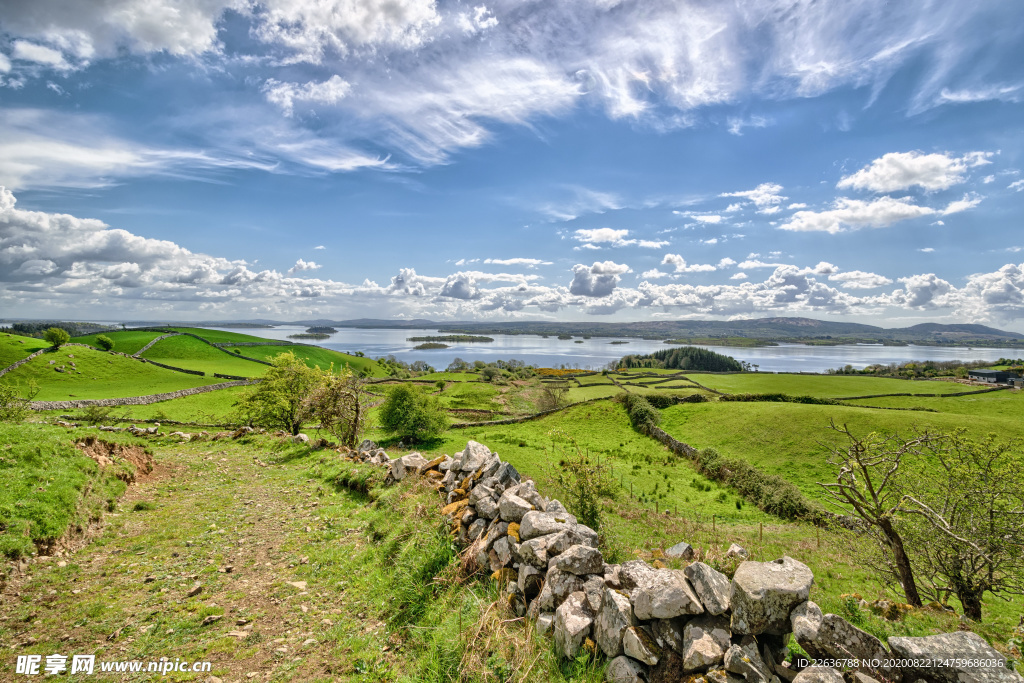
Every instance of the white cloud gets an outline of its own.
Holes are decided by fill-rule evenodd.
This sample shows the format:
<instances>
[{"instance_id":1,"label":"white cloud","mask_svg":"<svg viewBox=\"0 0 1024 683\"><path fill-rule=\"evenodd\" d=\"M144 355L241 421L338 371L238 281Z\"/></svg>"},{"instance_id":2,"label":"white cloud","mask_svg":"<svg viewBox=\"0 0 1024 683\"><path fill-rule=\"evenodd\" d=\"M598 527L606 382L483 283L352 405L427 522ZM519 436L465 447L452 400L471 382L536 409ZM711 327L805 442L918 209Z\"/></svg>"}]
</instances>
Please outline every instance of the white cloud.
<instances>
[{"instance_id":1,"label":"white cloud","mask_svg":"<svg viewBox=\"0 0 1024 683\"><path fill-rule=\"evenodd\" d=\"M981 181L984 184L990 184L994 182L996 178L995 175L989 175L982 178Z\"/></svg>"},{"instance_id":2,"label":"white cloud","mask_svg":"<svg viewBox=\"0 0 1024 683\"><path fill-rule=\"evenodd\" d=\"M4 54L0 52L0 73L7 73L11 71L12 65L9 58Z\"/></svg>"},{"instance_id":3,"label":"white cloud","mask_svg":"<svg viewBox=\"0 0 1024 683\"><path fill-rule=\"evenodd\" d=\"M724 211L730 213L739 211L742 209L742 205L739 203L733 203L728 205Z\"/></svg>"},{"instance_id":4,"label":"white cloud","mask_svg":"<svg viewBox=\"0 0 1024 683\"><path fill-rule=\"evenodd\" d=\"M662 265L672 265L675 273L711 272L717 270L716 266L709 264L688 264L682 256L677 254L666 254L663 258Z\"/></svg>"},{"instance_id":5,"label":"white cloud","mask_svg":"<svg viewBox=\"0 0 1024 683\"><path fill-rule=\"evenodd\" d=\"M700 240L701 243L707 245L713 245L718 244L719 240L718 238L707 238L709 239Z\"/></svg>"},{"instance_id":6,"label":"white cloud","mask_svg":"<svg viewBox=\"0 0 1024 683\"><path fill-rule=\"evenodd\" d=\"M904 285L903 289L893 292L893 300L912 309L924 309L940 307L951 303L947 296L953 289L950 283L933 274L922 274L898 279Z\"/></svg>"},{"instance_id":7,"label":"white cloud","mask_svg":"<svg viewBox=\"0 0 1024 683\"><path fill-rule=\"evenodd\" d=\"M876 192L890 192L909 189L916 186L928 191L943 190L963 182L965 174L969 168L991 163L988 159L994 154L989 152L972 152L958 158L944 153L925 154L915 151L902 153L898 152L888 153L875 160L871 164L840 180L836 188L868 190Z\"/></svg>"},{"instance_id":8,"label":"white cloud","mask_svg":"<svg viewBox=\"0 0 1024 683\"><path fill-rule=\"evenodd\" d=\"M19 60L29 61L48 66L61 71L69 69L70 65L66 62L61 52L48 47L23 40L18 40L13 43L12 57Z\"/></svg>"},{"instance_id":9,"label":"white cloud","mask_svg":"<svg viewBox=\"0 0 1024 683\"><path fill-rule=\"evenodd\" d=\"M729 278L732 280L743 280L748 279L748 275L743 272L737 272Z\"/></svg>"},{"instance_id":10,"label":"white cloud","mask_svg":"<svg viewBox=\"0 0 1024 683\"><path fill-rule=\"evenodd\" d=\"M596 229L579 229L574 232L573 238L582 243L576 250L584 248L593 249L599 249L603 245L618 247L635 245L644 248L660 248L668 245L669 241L628 239L627 238L631 232L627 229L598 228Z\"/></svg>"},{"instance_id":11,"label":"white cloud","mask_svg":"<svg viewBox=\"0 0 1024 683\"><path fill-rule=\"evenodd\" d=\"M919 248L918 251L925 253L932 253L936 250L932 247L922 247L924 248Z\"/></svg>"},{"instance_id":12,"label":"white cloud","mask_svg":"<svg viewBox=\"0 0 1024 683\"><path fill-rule=\"evenodd\" d=\"M741 117L730 117L727 119L728 131L732 134L737 136L742 135L743 128L765 128L770 122L768 118L754 115L745 120Z\"/></svg>"},{"instance_id":13,"label":"white cloud","mask_svg":"<svg viewBox=\"0 0 1024 683\"><path fill-rule=\"evenodd\" d=\"M585 297L600 298L610 296L618 284L621 275L631 270L628 266L610 261L594 262L590 267L580 264L573 266L572 271L574 275L569 288L570 293Z\"/></svg>"},{"instance_id":14,"label":"white cloud","mask_svg":"<svg viewBox=\"0 0 1024 683\"><path fill-rule=\"evenodd\" d=\"M326 246L321 245L317 245L319 246L314 247L314 250L326 250Z\"/></svg>"},{"instance_id":15,"label":"white cloud","mask_svg":"<svg viewBox=\"0 0 1024 683\"><path fill-rule=\"evenodd\" d=\"M758 259L756 254L752 254L753 258L748 257L748 259L743 261L738 264L739 268L744 270L766 268L778 268L786 265L787 264L765 262Z\"/></svg>"},{"instance_id":16,"label":"white cloud","mask_svg":"<svg viewBox=\"0 0 1024 683\"><path fill-rule=\"evenodd\" d=\"M865 228L878 228L887 227L897 222L923 216L933 215L939 212L931 208L914 204L910 197L898 198L884 196L871 200L859 200L839 197L834 203L834 209L819 212L811 211L798 211L785 223L778 227L783 230L803 232L819 231L836 233Z\"/></svg>"},{"instance_id":17,"label":"white cloud","mask_svg":"<svg viewBox=\"0 0 1024 683\"><path fill-rule=\"evenodd\" d=\"M1007 189L1013 189L1017 191L1024 191L1024 180L1017 180L1008 185Z\"/></svg>"},{"instance_id":18,"label":"white cloud","mask_svg":"<svg viewBox=\"0 0 1024 683\"><path fill-rule=\"evenodd\" d=\"M293 53L292 61L319 63L327 56L334 54L346 55L353 51L378 46L389 46L405 50L419 47L431 39L433 29L442 22L435 0L263 0L254 33L261 41L286 47Z\"/></svg>"},{"instance_id":19,"label":"white cloud","mask_svg":"<svg viewBox=\"0 0 1024 683\"><path fill-rule=\"evenodd\" d=\"M312 261L307 262L302 259L298 259L292 268L288 270L288 274L293 274L297 272L317 270L323 266Z\"/></svg>"},{"instance_id":20,"label":"white cloud","mask_svg":"<svg viewBox=\"0 0 1024 683\"><path fill-rule=\"evenodd\" d=\"M719 197L735 197L745 199L754 203L761 213L771 214L778 211L778 205L788 198L780 194L783 187L778 184L769 182L760 184L754 190L740 191L720 194Z\"/></svg>"},{"instance_id":21,"label":"white cloud","mask_svg":"<svg viewBox=\"0 0 1024 683\"><path fill-rule=\"evenodd\" d=\"M725 268L730 267L737 264L737 262L731 258L727 257L723 257L716 266L719 268Z\"/></svg>"},{"instance_id":22,"label":"white cloud","mask_svg":"<svg viewBox=\"0 0 1024 683\"><path fill-rule=\"evenodd\" d=\"M979 197L966 196L961 200L952 201L942 212L942 215L948 215L958 213L975 207L983 200Z\"/></svg>"},{"instance_id":23,"label":"white cloud","mask_svg":"<svg viewBox=\"0 0 1024 683\"><path fill-rule=\"evenodd\" d=\"M839 273L835 273L828 276L830 281L840 282L843 289L872 289L891 284L894 282L889 278L873 273L856 270Z\"/></svg>"},{"instance_id":24,"label":"white cloud","mask_svg":"<svg viewBox=\"0 0 1024 683\"><path fill-rule=\"evenodd\" d=\"M656 268L650 270L644 271L641 276L644 279L658 279L670 277L670 274L662 271Z\"/></svg>"},{"instance_id":25,"label":"white cloud","mask_svg":"<svg viewBox=\"0 0 1024 683\"><path fill-rule=\"evenodd\" d=\"M516 257L518 258L498 259L488 258L484 260L484 264L507 265L516 265L525 266L529 268L533 268L539 265L552 265L552 262L533 258L526 258ZM461 261L456 265L461 265Z\"/></svg>"},{"instance_id":26,"label":"white cloud","mask_svg":"<svg viewBox=\"0 0 1024 683\"><path fill-rule=\"evenodd\" d=\"M709 215L687 214L691 218L700 222L710 224L718 224L722 222L723 218L721 215L714 215L716 214Z\"/></svg>"},{"instance_id":27,"label":"white cloud","mask_svg":"<svg viewBox=\"0 0 1024 683\"><path fill-rule=\"evenodd\" d=\"M787 206L787 209L793 210L798 209L802 209L807 208L808 205L804 203L792 203Z\"/></svg>"},{"instance_id":28,"label":"white cloud","mask_svg":"<svg viewBox=\"0 0 1024 683\"><path fill-rule=\"evenodd\" d=\"M485 5L474 7L472 12L465 12L458 15L456 21L460 28L467 34L473 34L493 28L499 24L498 20Z\"/></svg>"},{"instance_id":29,"label":"white cloud","mask_svg":"<svg viewBox=\"0 0 1024 683\"><path fill-rule=\"evenodd\" d=\"M337 103L347 96L351 90L351 84L336 74L322 82L311 81L301 85L297 83L281 82L271 78L264 83L262 90L267 100L281 108L286 116L293 116L295 102L332 105Z\"/></svg>"}]
</instances>

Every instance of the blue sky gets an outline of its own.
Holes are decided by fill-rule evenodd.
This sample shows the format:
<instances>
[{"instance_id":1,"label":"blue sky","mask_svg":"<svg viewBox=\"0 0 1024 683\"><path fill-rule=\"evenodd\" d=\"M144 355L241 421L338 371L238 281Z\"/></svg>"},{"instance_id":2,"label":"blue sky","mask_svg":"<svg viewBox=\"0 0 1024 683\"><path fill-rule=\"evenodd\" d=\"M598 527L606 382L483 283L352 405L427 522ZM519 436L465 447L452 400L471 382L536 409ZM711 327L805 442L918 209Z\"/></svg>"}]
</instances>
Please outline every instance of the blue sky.
<instances>
[{"instance_id":1,"label":"blue sky","mask_svg":"<svg viewBox=\"0 0 1024 683\"><path fill-rule=\"evenodd\" d=\"M1024 4L1005 2L766 1L725 2L612 0L457 2L425 0L38 0L4 3L0 33L0 316L114 319L383 318L621 320L803 316L901 326L923 321L979 322L1024 332L1024 149Z\"/></svg>"}]
</instances>

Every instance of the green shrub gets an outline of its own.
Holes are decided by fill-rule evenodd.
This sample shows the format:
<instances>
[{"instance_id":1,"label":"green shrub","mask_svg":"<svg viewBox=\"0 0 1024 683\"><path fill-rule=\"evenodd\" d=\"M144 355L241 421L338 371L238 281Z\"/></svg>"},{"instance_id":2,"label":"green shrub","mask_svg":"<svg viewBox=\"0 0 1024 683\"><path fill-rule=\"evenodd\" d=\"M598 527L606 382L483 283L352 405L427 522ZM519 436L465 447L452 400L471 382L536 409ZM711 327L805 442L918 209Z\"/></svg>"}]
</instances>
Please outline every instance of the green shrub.
<instances>
[{"instance_id":1,"label":"green shrub","mask_svg":"<svg viewBox=\"0 0 1024 683\"><path fill-rule=\"evenodd\" d=\"M437 398L423 393L408 385L402 384L391 389L380 408L378 419L381 427L387 432L399 437L419 442L432 440L440 436L448 428L448 418L440 402Z\"/></svg>"},{"instance_id":2,"label":"green shrub","mask_svg":"<svg viewBox=\"0 0 1024 683\"><path fill-rule=\"evenodd\" d=\"M644 397L639 395L626 393L622 395L622 400L633 428L642 433L647 434L661 423L661 413Z\"/></svg>"},{"instance_id":3,"label":"green shrub","mask_svg":"<svg viewBox=\"0 0 1024 683\"><path fill-rule=\"evenodd\" d=\"M70 334L64 329L57 327L51 327L43 334L43 339L51 344L55 349L69 342L70 338Z\"/></svg>"},{"instance_id":4,"label":"green shrub","mask_svg":"<svg viewBox=\"0 0 1024 683\"><path fill-rule=\"evenodd\" d=\"M105 335L98 335L95 340L97 346L101 349L105 351L109 351L113 349L115 344L113 340L109 337Z\"/></svg>"},{"instance_id":5,"label":"green shrub","mask_svg":"<svg viewBox=\"0 0 1024 683\"><path fill-rule=\"evenodd\" d=\"M570 453L559 453L561 458L553 474L556 482L567 493L566 507L583 523L595 530L599 530L601 518L600 497L613 497L616 490L615 483L609 466L591 460L573 440Z\"/></svg>"},{"instance_id":6,"label":"green shrub","mask_svg":"<svg viewBox=\"0 0 1024 683\"><path fill-rule=\"evenodd\" d=\"M22 396L16 387L8 384L0 385L0 422L11 423L21 423L29 412L29 403L39 391L34 380L30 380L26 396Z\"/></svg>"}]
</instances>

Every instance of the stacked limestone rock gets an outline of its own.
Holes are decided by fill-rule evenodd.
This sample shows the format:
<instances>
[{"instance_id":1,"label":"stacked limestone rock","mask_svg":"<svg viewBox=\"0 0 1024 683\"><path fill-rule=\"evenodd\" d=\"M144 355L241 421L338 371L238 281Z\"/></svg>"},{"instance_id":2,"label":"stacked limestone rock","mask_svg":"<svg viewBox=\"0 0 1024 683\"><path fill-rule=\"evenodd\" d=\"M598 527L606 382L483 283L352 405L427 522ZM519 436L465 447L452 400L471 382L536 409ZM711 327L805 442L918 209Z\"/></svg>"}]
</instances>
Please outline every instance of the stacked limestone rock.
<instances>
[{"instance_id":1,"label":"stacked limestone rock","mask_svg":"<svg viewBox=\"0 0 1024 683\"><path fill-rule=\"evenodd\" d=\"M817 661L859 660L846 667L848 683L987 683L1024 681L1019 675L1005 668L1005 660L979 636L965 632L917 638L888 638L888 650L878 639L833 614L825 614L808 598L814 575L807 566L787 556L771 562L742 561L731 580L705 563L692 562L683 570L655 568L640 559L617 565L606 565L598 548L598 534L571 515L559 501L542 497L531 480L523 481L516 469L478 442L470 441L462 452L428 461L417 452L392 460L369 440L361 444L356 459L389 467L389 477L398 481L414 473L432 479L447 499L442 512L479 566L489 568L518 615L531 617L539 634L552 631L557 651L571 659L584 649L609 657L606 680L617 683L688 681L692 683L844 683L844 677L834 668L815 665L802 668L786 661L792 639ZM667 556L691 560L694 551L685 542L666 551ZM931 660L931 666L891 663L895 660ZM981 660L982 666L968 666L956 659Z\"/></svg>"}]
</instances>

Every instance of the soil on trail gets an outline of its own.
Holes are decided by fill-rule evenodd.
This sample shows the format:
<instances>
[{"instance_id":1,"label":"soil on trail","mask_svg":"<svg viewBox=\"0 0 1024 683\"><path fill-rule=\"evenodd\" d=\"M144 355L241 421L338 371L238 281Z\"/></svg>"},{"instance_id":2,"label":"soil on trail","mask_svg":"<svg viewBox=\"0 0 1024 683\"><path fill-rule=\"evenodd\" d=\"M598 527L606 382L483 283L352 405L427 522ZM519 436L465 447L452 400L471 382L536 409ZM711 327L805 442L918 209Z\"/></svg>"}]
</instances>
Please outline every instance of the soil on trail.
<instances>
[{"instance_id":1,"label":"soil on trail","mask_svg":"<svg viewBox=\"0 0 1024 683\"><path fill-rule=\"evenodd\" d=\"M310 566L308 557L331 522L320 517L321 484L308 477L309 460L290 462L286 454L277 461L263 450L233 442L200 443L156 448L156 467L131 449L114 452L104 441L90 440L79 446L91 457L119 457L147 462L150 476L141 476L120 501L117 511L106 516L102 530L86 547L32 560L3 589L0 600L0 679L11 680L17 654L62 655L93 654L100 661L135 660L145 663L161 659L213 662L210 674L102 674L103 680L217 680L229 681L296 680L338 680L347 667L343 642L353 636L364 640L383 637L383 625L360 614L344 615L344 582L330 582ZM353 495L332 497L332 509L356 509L364 503ZM94 680L76 674L63 680Z\"/></svg>"},{"instance_id":2,"label":"soil on trail","mask_svg":"<svg viewBox=\"0 0 1024 683\"><path fill-rule=\"evenodd\" d=\"M135 471L134 476L127 474L126 483L133 483L137 476L150 474L153 470L153 456L145 448L135 445L125 445L112 443L99 439L94 436L88 436L83 440L76 443L76 447L95 461L102 467L109 466L122 459L132 465Z\"/></svg>"}]
</instances>

